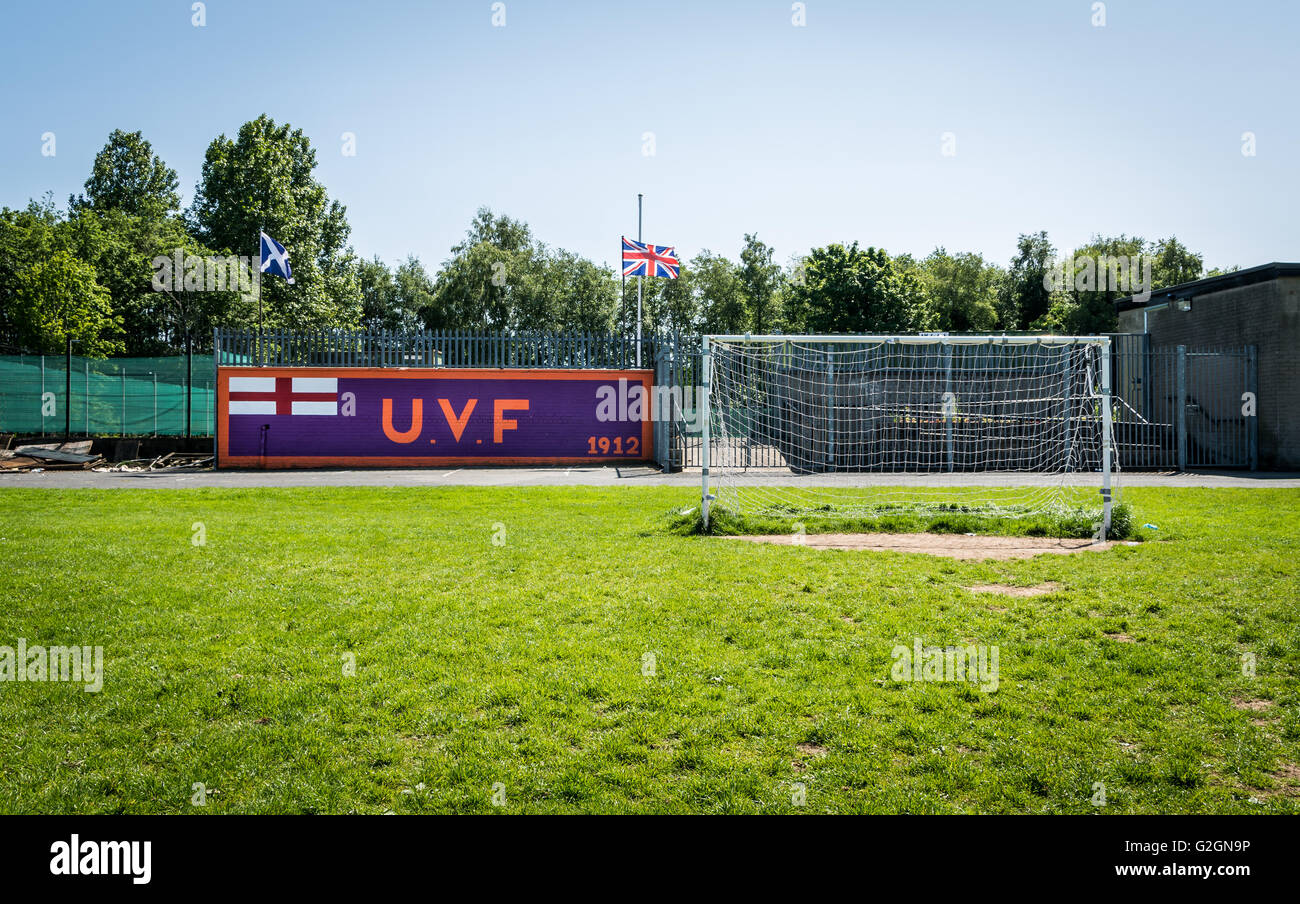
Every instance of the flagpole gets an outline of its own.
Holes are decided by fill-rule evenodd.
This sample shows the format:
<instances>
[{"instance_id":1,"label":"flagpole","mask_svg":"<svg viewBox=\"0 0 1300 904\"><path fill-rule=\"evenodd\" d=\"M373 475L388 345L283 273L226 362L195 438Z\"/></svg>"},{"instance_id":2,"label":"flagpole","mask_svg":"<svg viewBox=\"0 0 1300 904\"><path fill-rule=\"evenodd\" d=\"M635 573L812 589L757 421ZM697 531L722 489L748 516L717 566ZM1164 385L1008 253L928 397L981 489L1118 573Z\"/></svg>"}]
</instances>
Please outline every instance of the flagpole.
<instances>
[{"instance_id":1,"label":"flagpole","mask_svg":"<svg viewBox=\"0 0 1300 904\"><path fill-rule=\"evenodd\" d=\"M642 289L643 277L638 274L637 326L636 359L636 368L641 369L642 345ZM638 243L642 243L642 194L638 192ZM647 270L650 265L647 260Z\"/></svg>"},{"instance_id":2,"label":"flagpole","mask_svg":"<svg viewBox=\"0 0 1300 904\"><path fill-rule=\"evenodd\" d=\"M256 267L255 275L258 305L258 336L257 340L258 354L258 366L262 365L264 361L263 330L263 312L261 290L261 249L262 241L261 236L264 231L264 222L259 228L259 234L257 238L257 253L255 257Z\"/></svg>"}]
</instances>

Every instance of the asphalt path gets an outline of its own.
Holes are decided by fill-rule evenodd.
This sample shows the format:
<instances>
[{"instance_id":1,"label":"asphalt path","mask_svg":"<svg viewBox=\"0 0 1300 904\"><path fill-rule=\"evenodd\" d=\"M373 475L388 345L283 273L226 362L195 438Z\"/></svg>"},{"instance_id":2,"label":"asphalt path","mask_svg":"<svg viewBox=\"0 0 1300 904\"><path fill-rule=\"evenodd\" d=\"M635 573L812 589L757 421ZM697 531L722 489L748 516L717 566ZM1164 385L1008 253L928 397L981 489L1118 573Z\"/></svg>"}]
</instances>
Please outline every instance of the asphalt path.
<instances>
[{"instance_id":1,"label":"asphalt path","mask_svg":"<svg viewBox=\"0 0 1300 904\"><path fill-rule=\"evenodd\" d=\"M139 488L174 489L207 487L228 488L273 487L404 487L459 486L513 487L544 486L700 486L699 469L668 474L651 467L563 466L518 468L488 467L425 469L321 470L255 470L65 471L0 472L0 488L98 489ZM858 486L1053 486L1060 481L1056 475L993 472L925 475L881 474L831 474L796 477L787 471L772 469L727 476L729 483L753 486L851 487ZM1117 476L1118 487L1147 487L1300 488L1300 474L1293 472L1201 471L1180 473L1126 472ZM1064 483L1071 486L1100 486L1100 474L1070 474Z\"/></svg>"}]
</instances>

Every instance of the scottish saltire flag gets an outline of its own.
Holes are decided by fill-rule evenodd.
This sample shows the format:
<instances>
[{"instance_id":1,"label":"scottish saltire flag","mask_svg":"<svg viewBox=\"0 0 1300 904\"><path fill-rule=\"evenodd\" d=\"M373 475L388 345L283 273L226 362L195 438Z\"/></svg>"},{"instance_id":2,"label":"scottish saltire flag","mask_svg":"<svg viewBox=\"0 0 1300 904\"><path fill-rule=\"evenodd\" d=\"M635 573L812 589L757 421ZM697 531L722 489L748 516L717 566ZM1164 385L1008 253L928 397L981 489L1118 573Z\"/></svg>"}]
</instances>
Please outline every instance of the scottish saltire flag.
<instances>
[{"instance_id":1,"label":"scottish saltire flag","mask_svg":"<svg viewBox=\"0 0 1300 904\"><path fill-rule=\"evenodd\" d=\"M262 377L231 376L229 382L229 415L338 415L338 378Z\"/></svg>"},{"instance_id":2,"label":"scottish saltire flag","mask_svg":"<svg viewBox=\"0 0 1300 904\"><path fill-rule=\"evenodd\" d=\"M623 237L622 250L623 276L656 276L670 278L678 278L680 265L674 247L645 244Z\"/></svg>"},{"instance_id":3,"label":"scottish saltire flag","mask_svg":"<svg viewBox=\"0 0 1300 904\"><path fill-rule=\"evenodd\" d=\"M260 268L261 272L280 276L286 279L290 285L294 284L288 253L284 246L264 232L261 232L261 261Z\"/></svg>"}]
</instances>

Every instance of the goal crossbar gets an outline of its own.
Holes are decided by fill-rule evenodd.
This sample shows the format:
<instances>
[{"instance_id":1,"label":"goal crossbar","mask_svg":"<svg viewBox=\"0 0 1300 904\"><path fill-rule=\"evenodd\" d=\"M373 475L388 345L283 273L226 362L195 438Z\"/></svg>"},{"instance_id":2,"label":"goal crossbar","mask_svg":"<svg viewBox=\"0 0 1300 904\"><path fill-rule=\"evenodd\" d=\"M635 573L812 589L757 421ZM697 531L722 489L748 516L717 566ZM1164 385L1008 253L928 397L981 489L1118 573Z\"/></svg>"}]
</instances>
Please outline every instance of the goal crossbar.
<instances>
[{"instance_id":1,"label":"goal crossbar","mask_svg":"<svg viewBox=\"0 0 1300 904\"><path fill-rule=\"evenodd\" d=\"M712 334L704 338L713 342L783 342L820 344L970 345L1062 345L1083 344L1107 346L1112 342L1108 336L1063 336L1049 335L1039 336L1005 335L899 335L869 334L858 335L838 334L816 335L766 334Z\"/></svg>"}]
</instances>

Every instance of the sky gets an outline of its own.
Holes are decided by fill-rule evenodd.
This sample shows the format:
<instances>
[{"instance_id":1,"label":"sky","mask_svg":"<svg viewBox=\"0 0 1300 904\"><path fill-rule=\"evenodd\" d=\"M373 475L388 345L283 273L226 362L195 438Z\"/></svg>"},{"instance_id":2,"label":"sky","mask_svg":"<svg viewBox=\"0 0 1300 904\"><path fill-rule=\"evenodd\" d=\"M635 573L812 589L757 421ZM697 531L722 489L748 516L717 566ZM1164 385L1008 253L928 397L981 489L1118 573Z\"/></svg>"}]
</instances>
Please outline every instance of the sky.
<instances>
[{"instance_id":1,"label":"sky","mask_svg":"<svg viewBox=\"0 0 1300 904\"><path fill-rule=\"evenodd\" d=\"M1063 252L1096 235L1176 236L1213 267L1300 260L1300 115L1300 3L1119 0L994 0L659 2L652 4L566 0L208 1L199 27L191 0L48 1L4 6L5 51L0 58L0 206L20 207L50 191L60 206L81 187L111 130L141 131L179 176L184 205L192 200L208 143L262 113L302 129L317 150L317 177L346 208L356 252L395 263L414 253L432 270L448 257L479 206L525 220L540 240L602 262L616 262L620 235L637 235L637 193L645 196L643 237L691 257L704 248L736 258L746 233L757 233L783 262L829 242L854 242L922 256L939 245L1007 263L1021 233L1044 230ZM355 135L355 156L345 155L343 133Z\"/></svg>"}]
</instances>

